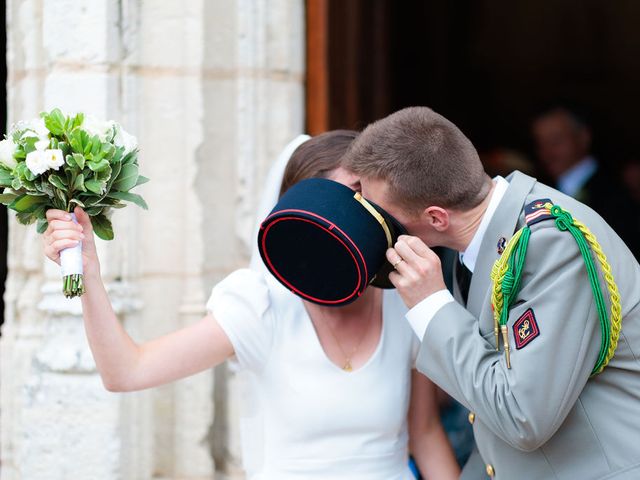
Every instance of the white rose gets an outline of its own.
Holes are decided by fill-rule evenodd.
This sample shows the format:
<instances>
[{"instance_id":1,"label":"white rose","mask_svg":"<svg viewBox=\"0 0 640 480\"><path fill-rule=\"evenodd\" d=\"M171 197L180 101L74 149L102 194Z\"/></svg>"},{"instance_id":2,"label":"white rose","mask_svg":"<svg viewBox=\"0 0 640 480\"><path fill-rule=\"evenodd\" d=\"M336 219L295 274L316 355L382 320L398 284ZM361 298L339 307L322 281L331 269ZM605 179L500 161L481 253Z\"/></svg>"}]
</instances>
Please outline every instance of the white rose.
<instances>
[{"instance_id":1,"label":"white rose","mask_svg":"<svg viewBox=\"0 0 640 480\"><path fill-rule=\"evenodd\" d=\"M11 139L6 139L1 141L0 142L0 163L10 169L13 170L17 164L17 162L14 157L16 146Z\"/></svg>"},{"instance_id":2,"label":"white rose","mask_svg":"<svg viewBox=\"0 0 640 480\"><path fill-rule=\"evenodd\" d=\"M136 149L138 146L137 138L124 130L121 126L117 125L116 128L116 134L113 140L115 147L124 147L124 153L125 155Z\"/></svg>"},{"instance_id":3,"label":"white rose","mask_svg":"<svg viewBox=\"0 0 640 480\"><path fill-rule=\"evenodd\" d=\"M46 161L48 168L51 168L57 170L64 164L64 156L62 150L58 149L48 149L44 151Z\"/></svg>"},{"instance_id":4,"label":"white rose","mask_svg":"<svg viewBox=\"0 0 640 480\"><path fill-rule=\"evenodd\" d=\"M97 135L102 142L104 142L108 140L113 131L113 121L101 121L92 115L88 115L84 117L82 125L82 129L88 133L91 136Z\"/></svg>"},{"instance_id":5,"label":"white rose","mask_svg":"<svg viewBox=\"0 0 640 480\"><path fill-rule=\"evenodd\" d=\"M49 140L40 140L34 144L36 150L27 154L26 161L27 166L34 175L39 175L45 172L51 167L50 162L50 155L46 152L51 151L46 148L49 146Z\"/></svg>"},{"instance_id":6,"label":"white rose","mask_svg":"<svg viewBox=\"0 0 640 480\"><path fill-rule=\"evenodd\" d=\"M49 169L46 153L40 150L36 150L27 154L26 159L26 164L30 171L35 175L39 175L43 173Z\"/></svg>"}]
</instances>

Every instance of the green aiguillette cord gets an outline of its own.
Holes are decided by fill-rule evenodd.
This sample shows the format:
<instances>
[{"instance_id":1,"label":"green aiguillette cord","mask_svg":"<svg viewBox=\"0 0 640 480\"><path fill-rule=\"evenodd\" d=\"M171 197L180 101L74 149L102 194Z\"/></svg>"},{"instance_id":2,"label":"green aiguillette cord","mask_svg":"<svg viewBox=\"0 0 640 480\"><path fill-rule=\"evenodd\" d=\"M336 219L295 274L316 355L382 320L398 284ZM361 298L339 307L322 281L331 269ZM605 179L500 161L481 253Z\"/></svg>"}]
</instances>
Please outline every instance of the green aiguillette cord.
<instances>
[{"instance_id":1,"label":"green aiguillette cord","mask_svg":"<svg viewBox=\"0 0 640 480\"><path fill-rule=\"evenodd\" d=\"M555 224L560 231L569 231L576 241L580 250L586 266L591 287L596 304L601 328L601 345L598 359L592 373L592 375L598 372L605 363L610 341L610 323L606 305L598 277L598 272L590 250L589 245L580 229L575 226L572 216L557 205L553 205L550 210L555 219Z\"/></svg>"},{"instance_id":2,"label":"green aiguillette cord","mask_svg":"<svg viewBox=\"0 0 640 480\"><path fill-rule=\"evenodd\" d=\"M592 376L600 371L608 360L607 355L609 348L611 334L609 316L598 276L598 271L592 257L589 245L582 232L574 223L572 216L560 207L555 205L550 208L551 215L555 218L555 224L560 231L569 231L576 241L584 261L597 308L601 329L601 346L596 364L592 371ZM508 267L501 284L502 293L504 300L499 322L500 326L507 326L509 310L517 296L520 286L528 244L531 233L529 225L523 227L522 232L508 259Z\"/></svg>"}]
</instances>

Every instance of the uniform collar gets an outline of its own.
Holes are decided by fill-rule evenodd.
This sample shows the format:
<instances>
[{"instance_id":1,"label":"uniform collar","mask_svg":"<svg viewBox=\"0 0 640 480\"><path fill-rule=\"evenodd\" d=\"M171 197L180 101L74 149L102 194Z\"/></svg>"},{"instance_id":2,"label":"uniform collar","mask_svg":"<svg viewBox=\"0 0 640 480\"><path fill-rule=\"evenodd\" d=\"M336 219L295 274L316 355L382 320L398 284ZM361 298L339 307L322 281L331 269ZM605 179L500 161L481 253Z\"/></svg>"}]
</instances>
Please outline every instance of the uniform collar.
<instances>
[{"instance_id":1,"label":"uniform collar","mask_svg":"<svg viewBox=\"0 0 640 480\"><path fill-rule=\"evenodd\" d=\"M488 220L488 225L484 234L481 238L480 246L475 265L466 309L478 316L485 299L490 290L490 275L493 264L502 252L501 248L513 235L517 227L524 203L527 196L534 186L536 182L535 178L530 177L520 172L516 171L506 178L508 185L507 191L503 195L495 212Z\"/></svg>"},{"instance_id":2,"label":"uniform collar","mask_svg":"<svg viewBox=\"0 0 640 480\"><path fill-rule=\"evenodd\" d=\"M473 273L474 271L481 244L489 225L497 209L499 204L507 190L509 184L502 176L496 176L493 180L495 184L489 203L480 223L471 241L465 251L459 253L460 259L465 266Z\"/></svg>"}]
</instances>

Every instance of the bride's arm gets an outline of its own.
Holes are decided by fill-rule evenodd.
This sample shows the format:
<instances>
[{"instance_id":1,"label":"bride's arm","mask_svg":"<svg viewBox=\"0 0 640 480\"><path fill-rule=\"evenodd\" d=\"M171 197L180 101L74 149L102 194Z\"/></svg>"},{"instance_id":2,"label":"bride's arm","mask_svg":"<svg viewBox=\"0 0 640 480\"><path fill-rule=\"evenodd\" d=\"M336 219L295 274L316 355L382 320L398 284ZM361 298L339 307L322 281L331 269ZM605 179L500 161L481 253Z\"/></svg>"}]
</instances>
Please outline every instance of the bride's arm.
<instances>
[{"instance_id":1,"label":"bride's arm","mask_svg":"<svg viewBox=\"0 0 640 480\"><path fill-rule=\"evenodd\" d=\"M205 370L222 362L235 352L227 336L210 313L198 322L185 328L139 345L128 335L116 317L103 284L90 221L85 212L78 208L75 212L80 225L73 224L68 213L58 210L50 210L46 213L50 225L44 235L45 254L54 261L59 262L59 253L63 248L74 246L78 241L83 240L83 262L85 293L81 298L86 335L104 385L109 391L131 391L157 386Z\"/></svg>"},{"instance_id":2,"label":"bride's arm","mask_svg":"<svg viewBox=\"0 0 640 480\"><path fill-rule=\"evenodd\" d=\"M414 369L412 375L412 388L409 415L409 428L410 450L422 475L427 479L436 479L441 480L458 479L460 475L460 470L455 458L454 453L442 426L440 419L436 395L436 387L429 379Z\"/></svg>"}]
</instances>

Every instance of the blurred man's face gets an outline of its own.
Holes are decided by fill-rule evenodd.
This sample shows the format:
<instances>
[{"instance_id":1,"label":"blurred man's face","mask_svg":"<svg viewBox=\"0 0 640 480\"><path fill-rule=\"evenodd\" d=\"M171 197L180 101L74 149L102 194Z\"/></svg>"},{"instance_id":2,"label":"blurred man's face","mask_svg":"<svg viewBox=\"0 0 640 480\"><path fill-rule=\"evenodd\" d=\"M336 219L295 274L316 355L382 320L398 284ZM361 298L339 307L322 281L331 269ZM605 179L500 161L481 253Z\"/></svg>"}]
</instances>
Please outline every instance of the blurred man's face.
<instances>
[{"instance_id":1,"label":"blurred man's face","mask_svg":"<svg viewBox=\"0 0 640 480\"><path fill-rule=\"evenodd\" d=\"M575 123L567 113L560 111L550 113L537 119L533 124L532 132L540 162L547 173L556 179L581 160L589 153L590 143L590 134L588 129Z\"/></svg>"}]
</instances>

